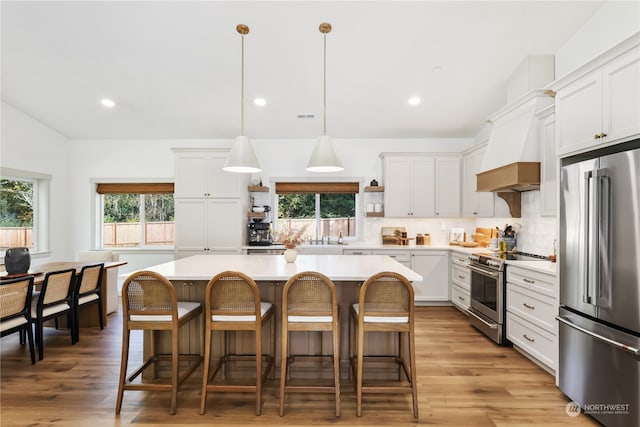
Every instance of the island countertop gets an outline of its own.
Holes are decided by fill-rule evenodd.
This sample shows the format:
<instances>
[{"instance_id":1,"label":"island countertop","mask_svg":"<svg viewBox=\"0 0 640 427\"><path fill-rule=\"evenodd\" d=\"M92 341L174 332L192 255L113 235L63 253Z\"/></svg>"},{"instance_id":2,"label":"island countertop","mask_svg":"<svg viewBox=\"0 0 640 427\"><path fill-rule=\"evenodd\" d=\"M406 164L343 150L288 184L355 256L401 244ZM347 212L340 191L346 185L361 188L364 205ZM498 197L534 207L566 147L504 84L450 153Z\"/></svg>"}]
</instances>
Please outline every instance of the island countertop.
<instances>
[{"instance_id":1,"label":"island countertop","mask_svg":"<svg viewBox=\"0 0 640 427\"><path fill-rule=\"evenodd\" d=\"M256 281L285 281L295 274L304 271L316 271L325 275L334 281L364 281L374 274L384 271L389 271L401 274L412 282L423 281L422 276L386 255L299 255L294 263L287 263L283 256L273 255L195 255L144 269L161 274L170 280L209 280L218 273L229 270L242 272Z\"/></svg>"}]
</instances>

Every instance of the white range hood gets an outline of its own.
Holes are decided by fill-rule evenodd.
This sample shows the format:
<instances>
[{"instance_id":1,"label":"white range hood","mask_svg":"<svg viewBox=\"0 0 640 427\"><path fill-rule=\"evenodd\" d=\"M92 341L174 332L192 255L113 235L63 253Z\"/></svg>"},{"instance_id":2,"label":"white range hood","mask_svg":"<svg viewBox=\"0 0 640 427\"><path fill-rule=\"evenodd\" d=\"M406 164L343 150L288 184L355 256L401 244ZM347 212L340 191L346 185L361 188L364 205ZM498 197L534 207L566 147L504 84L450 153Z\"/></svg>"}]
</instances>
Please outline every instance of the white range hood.
<instances>
[{"instance_id":1,"label":"white range hood","mask_svg":"<svg viewBox=\"0 0 640 427\"><path fill-rule=\"evenodd\" d=\"M539 127L539 120L535 114L553 103L554 99L542 90L532 90L517 100L503 108L488 119L493 124L492 129L480 172L477 176L477 191L496 192L508 202L513 216L519 216L520 192L539 189L540 181L540 152L538 131ZM518 192L518 194L504 195L503 192Z\"/></svg>"}]
</instances>

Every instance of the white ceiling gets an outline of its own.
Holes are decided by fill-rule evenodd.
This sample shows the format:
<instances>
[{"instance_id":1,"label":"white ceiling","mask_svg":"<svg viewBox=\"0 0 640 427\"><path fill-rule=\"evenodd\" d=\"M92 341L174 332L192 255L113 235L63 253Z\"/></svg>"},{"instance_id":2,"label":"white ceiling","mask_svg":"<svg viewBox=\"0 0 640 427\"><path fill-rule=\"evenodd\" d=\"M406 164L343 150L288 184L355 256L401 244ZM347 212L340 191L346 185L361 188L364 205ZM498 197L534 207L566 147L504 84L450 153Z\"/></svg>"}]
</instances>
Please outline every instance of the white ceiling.
<instances>
[{"instance_id":1,"label":"white ceiling","mask_svg":"<svg viewBox=\"0 0 640 427\"><path fill-rule=\"evenodd\" d=\"M245 39L245 134L253 138L314 138L322 132L322 81L323 40L317 26L322 22L332 23L333 30L327 37L327 133L335 138L398 138L471 137L481 129L487 117L505 104L507 79L528 54L554 54L603 2L525 1L504 2L418 1L335 2L317 1L274 2L216 1L70 1L1 1L2 70L2 99L70 138L231 138L240 134L240 91L241 39L234 27L245 22L251 30ZM109 111L99 104L100 98L113 98L118 105ZM407 103L409 96L421 96L422 103L411 108ZM257 108L252 101L257 96L267 99L267 106ZM298 119L298 114L316 114L314 119ZM431 71L441 65L441 73Z\"/></svg>"}]
</instances>

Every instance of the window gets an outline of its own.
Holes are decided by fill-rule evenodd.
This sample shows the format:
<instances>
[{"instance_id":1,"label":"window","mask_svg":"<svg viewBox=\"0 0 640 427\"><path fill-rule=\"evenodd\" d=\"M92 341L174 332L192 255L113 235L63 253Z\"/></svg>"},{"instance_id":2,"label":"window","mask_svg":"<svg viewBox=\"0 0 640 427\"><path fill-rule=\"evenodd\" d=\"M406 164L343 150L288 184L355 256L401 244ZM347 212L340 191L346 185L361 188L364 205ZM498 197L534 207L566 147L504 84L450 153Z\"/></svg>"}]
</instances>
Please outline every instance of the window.
<instances>
[{"instance_id":1,"label":"window","mask_svg":"<svg viewBox=\"0 0 640 427\"><path fill-rule=\"evenodd\" d=\"M338 238L341 233L344 238L356 237L356 199L359 189L359 183L286 183L276 183L276 192L278 199L278 228L300 228L306 225L305 237L313 239L320 239L324 237L329 237L334 240Z\"/></svg>"},{"instance_id":2,"label":"window","mask_svg":"<svg viewBox=\"0 0 640 427\"><path fill-rule=\"evenodd\" d=\"M28 247L31 253L48 251L48 218L47 211L50 176L5 168L1 168L2 177L0 181L0 252L12 247Z\"/></svg>"},{"instance_id":3,"label":"window","mask_svg":"<svg viewBox=\"0 0 640 427\"><path fill-rule=\"evenodd\" d=\"M101 219L101 248L141 248L174 246L174 210L173 183L118 184L98 184L97 193L101 195L102 214Z\"/></svg>"}]
</instances>

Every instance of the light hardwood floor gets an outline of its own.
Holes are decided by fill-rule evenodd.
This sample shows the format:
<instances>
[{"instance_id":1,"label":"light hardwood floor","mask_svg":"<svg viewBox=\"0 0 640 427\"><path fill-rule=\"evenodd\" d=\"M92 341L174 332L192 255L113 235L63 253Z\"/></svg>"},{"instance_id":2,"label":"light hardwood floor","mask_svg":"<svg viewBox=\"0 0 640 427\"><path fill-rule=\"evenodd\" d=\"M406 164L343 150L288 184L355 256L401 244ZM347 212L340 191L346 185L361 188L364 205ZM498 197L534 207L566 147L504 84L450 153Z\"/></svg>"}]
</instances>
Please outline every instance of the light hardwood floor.
<instances>
[{"instance_id":1,"label":"light hardwood floor","mask_svg":"<svg viewBox=\"0 0 640 427\"><path fill-rule=\"evenodd\" d=\"M384 396L366 395L363 402L363 417L356 418L354 386L344 378L342 388L342 417L336 420L330 395L313 395L287 396L285 417L278 417L278 389L276 380L271 380L264 391L264 405L261 417L254 416L254 396L250 394L209 395L206 415L199 416L200 384L201 370L197 370L179 392L177 415L168 415L169 393L126 391L120 416L114 415L121 346L121 314L109 315L109 326L103 332L96 328L82 329L80 343L71 347L68 332L46 328L44 360L33 366L29 363L27 347L19 344L17 334L1 339L1 426L150 426L154 425L305 426L407 426L420 424L466 426L571 425L597 425L584 414L574 418L566 415L565 407L569 400L554 386L554 378L512 349L499 347L469 326L466 317L453 307L421 307L416 310L417 358L420 420L416 422L412 419L411 403L409 395ZM133 360L141 360L141 336L133 337Z\"/></svg>"}]
</instances>

